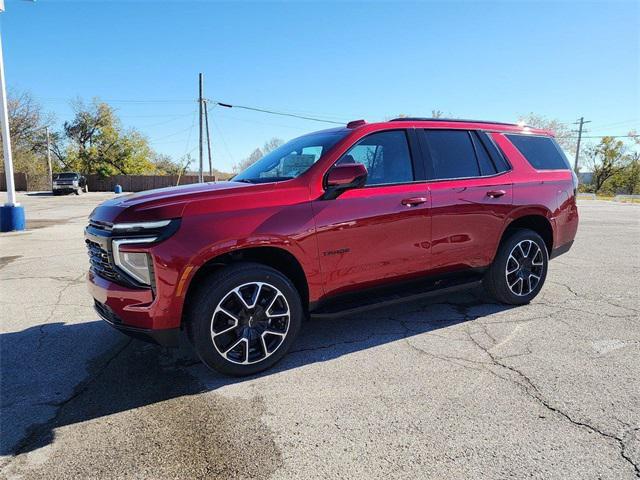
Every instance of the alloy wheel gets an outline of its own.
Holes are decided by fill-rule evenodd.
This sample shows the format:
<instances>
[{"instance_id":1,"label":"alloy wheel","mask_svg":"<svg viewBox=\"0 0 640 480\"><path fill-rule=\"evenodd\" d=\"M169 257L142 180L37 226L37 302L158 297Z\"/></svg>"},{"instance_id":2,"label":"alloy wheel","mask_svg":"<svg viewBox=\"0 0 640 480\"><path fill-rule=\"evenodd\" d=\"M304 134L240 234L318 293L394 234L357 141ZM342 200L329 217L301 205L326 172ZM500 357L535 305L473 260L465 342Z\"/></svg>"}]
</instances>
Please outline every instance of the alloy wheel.
<instances>
[{"instance_id":1,"label":"alloy wheel","mask_svg":"<svg viewBox=\"0 0 640 480\"><path fill-rule=\"evenodd\" d=\"M544 256L542 251L536 242L527 239L517 243L511 251L508 258L505 270L507 284L511 292L518 296L525 296L530 294L536 287L541 279L544 267Z\"/></svg>"},{"instance_id":2,"label":"alloy wheel","mask_svg":"<svg viewBox=\"0 0 640 480\"><path fill-rule=\"evenodd\" d=\"M220 355L232 363L245 365L260 362L276 352L283 343L289 329L290 319L290 309L286 298L278 288L266 282L251 282L238 286L227 293L218 304L213 314L211 324L211 336L214 346Z\"/></svg>"}]
</instances>

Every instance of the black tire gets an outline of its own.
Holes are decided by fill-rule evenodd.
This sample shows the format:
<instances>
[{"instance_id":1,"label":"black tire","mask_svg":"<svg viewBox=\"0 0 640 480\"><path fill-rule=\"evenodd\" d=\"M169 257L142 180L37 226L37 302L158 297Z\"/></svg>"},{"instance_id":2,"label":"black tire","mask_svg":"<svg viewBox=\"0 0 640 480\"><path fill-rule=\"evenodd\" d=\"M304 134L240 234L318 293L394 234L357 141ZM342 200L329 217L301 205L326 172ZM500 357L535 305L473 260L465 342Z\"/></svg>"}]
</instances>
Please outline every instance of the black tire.
<instances>
[{"instance_id":1,"label":"black tire","mask_svg":"<svg viewBox=\"0 0 640 480\"><path fill-rule=\"evenodd\" d=\"M186 325L188 336L199 357L208 367L226 375L237 376L251 375L270 368L286 354L298 335L304 314L299 293L289 279L277 270L258 263L243 262L227 266L199 280L187 311ZM268 317L275 307L288 308L288 322L285 330L286 315ZM247 301L241 303L239 294L233 291L238 288L241 295L250 295L255 308L246 309ZM224 351L235 343L240 343L237 348ZM222 308L234 315L226 315ZM280 332L271 334L272 329ZM278 322L277 328L272 322Z\"/></svg>"},{"instance_id":2,"label":"black tire","mask_svg":"<svg viewBox=\"0 0 640 480\"><path fill-rule=\"evenodd\" d=\"M521 305L529 303L540 291L546 279L549 258L546 245L542 238L534 231L527 229L516 229L502 241L494 261L484 276L483 284L488 294L501 303L513 305ZM529 245L531 250L526 250Z\"/></svg>"}]
</instances>

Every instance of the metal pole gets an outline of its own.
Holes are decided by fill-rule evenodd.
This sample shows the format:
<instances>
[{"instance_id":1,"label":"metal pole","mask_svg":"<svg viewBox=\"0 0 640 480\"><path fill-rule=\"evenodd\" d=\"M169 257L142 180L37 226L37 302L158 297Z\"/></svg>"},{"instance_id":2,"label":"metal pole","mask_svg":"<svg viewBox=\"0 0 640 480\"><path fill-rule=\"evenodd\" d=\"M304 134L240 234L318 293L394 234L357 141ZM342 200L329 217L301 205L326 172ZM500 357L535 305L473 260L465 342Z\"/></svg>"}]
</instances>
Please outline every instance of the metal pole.
<instances>
[{"instance_id":1,"label":"metal pole","mask_svg":"<svg viewBox=\"0 0 640 480\"><path fill-rule=\"evenodd\" d=\"M50 145L50 141L49 126L45 127L46 131L47 153L48 172L49 176L49 180L50 186L53 192L52 165L50 151L51 153Z\"/></svg>"},{"instance_id":2,"label":"metal pole","mask_svg":"<svg viewBox=\"0 0 640 480\"><path fill-rule=\"evenodd\" d=\"M4 71L4 64L2 50L2 41L0 37L0 87L1 91L0 98L1 131L3 144L4 161L7 190L7 206L14 206L18 205L15 200L15 190L12 154L8 117L6 90Z\"/></svg>"},{"instance_id":3,"label":"metal pole","mask_svg":"<svg viewBox=\"0 0 640 480\"><path fill-rule=\"evenodd\" d=\"M210 134L208 120L208 104L206 100L204 102L205 120L205 124L207 144L208 155L209 167L209 176L213 178L212 168L211 147L210 138Z\"/></svg>"},{"instance_id":4,"label":"metal pole","mask_svg":"<svg viewBox=\"0 0 640 480\"><path fill-rule=\"evenodd\" d=\"M199 75L199 182L203 183L203 123L202 119L203 115L203 75L201 72Z\"/></svg>"},{"instance_id":5,"label":"metal pole","mask_svg":"<svg viewBox=\"0 0 640 480\"><path fill-rule=\"evenodd\" d=\"M578 173L578 163L580 147L582 133L584 121L584 118L580 116L579 123L578 137L577 144L575 157L574 166L574 171L577 175Z\"/></svg>"}]
</instances>

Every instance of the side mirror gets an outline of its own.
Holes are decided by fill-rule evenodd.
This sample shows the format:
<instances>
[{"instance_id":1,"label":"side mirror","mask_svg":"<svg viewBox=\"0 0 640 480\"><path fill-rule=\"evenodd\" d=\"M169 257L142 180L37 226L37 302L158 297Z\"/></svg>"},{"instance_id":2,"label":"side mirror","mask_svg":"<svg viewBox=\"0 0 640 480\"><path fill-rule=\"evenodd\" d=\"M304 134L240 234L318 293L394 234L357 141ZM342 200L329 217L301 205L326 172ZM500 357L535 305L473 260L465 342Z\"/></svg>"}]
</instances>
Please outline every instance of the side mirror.
<instances>
[{"instance_id":1,"label":"side mirror","mask_svg":"<svg viewBox=\"0 0 640 480\"><path fill-rule=\"evenodd\" d=\"M347 164L342 164L334 165L329 172L326 178L326 191L323 199L332 199L336 198L342 193L347 190L364 186L366 182L368 174L366 167L362 164L358 163L351 163Z\"/></svg>"}]
</instances>

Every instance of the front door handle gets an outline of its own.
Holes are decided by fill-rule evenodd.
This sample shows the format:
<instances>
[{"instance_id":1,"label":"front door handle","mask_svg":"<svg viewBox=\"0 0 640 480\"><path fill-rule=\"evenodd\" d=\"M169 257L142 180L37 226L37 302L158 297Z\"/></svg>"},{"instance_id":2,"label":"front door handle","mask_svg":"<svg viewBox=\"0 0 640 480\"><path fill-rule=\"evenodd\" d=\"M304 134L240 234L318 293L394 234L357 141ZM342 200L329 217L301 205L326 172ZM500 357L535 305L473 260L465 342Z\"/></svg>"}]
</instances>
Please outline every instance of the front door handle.
<instances>
[{"instance_id":1,"label":"front door handle","mask_svg":"<svg viewBox=\"0 0 640 480\"><path fill-rule=\"evenodd\" d=\"M419 205L427 202L427 198L423 197L413 197L411 198L403 199L401 203L403 205L411 207Z\"/></svg>"},{"instance_id":2,"label":"front door handle","mask_svg":"<svg viewBox=\"0 0 640 480\"><path fill-rule=\"evenodd\" d=\"M502 190L494 190L496 191L491 191L487 192L487 196L491 198L497 198L501 197L506 194L506 191Z\"/></svg>"}]
</instances>

